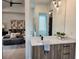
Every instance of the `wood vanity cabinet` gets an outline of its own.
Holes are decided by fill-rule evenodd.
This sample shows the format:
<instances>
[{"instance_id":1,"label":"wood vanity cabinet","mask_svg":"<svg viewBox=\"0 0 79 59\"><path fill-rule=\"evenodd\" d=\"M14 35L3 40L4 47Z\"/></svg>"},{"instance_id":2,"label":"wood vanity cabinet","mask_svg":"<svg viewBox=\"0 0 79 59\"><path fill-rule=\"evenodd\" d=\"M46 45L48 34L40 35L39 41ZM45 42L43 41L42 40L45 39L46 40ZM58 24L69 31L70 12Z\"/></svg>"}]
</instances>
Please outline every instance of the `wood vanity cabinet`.
<instances>
[{"instance_id":1,"label":"wood vanity cabinet","mask_svg":"<svg viewBox=\"0 0 79 59\"><path fill-rule=\"evenodd\" d=\"M51 47L50 46L50 51L46 54L44 53L43 46L32 46L32 59L75 59L75 43L69 43L67 44L62 44L50 45Z\"/></svg>"}]
</instances>

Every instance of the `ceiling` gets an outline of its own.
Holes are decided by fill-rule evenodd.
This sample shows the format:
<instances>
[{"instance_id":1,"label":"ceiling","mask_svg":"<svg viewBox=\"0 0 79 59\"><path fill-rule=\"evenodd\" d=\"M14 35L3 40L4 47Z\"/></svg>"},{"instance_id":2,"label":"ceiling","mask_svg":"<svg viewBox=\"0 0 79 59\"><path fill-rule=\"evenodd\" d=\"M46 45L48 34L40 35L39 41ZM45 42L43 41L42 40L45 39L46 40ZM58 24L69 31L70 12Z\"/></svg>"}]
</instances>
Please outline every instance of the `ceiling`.
<instances>
[{"instance_id":1,"label":"ceiling","mask_svg":"<svg viewBox=\"0 0 79 59\"><path fill-rule=\"evenodd\" d=\"M52 0L32 0L34 2L35 1L35 4L50 4L48 3ZM2 1L2 6L3 8L10 7L10 4L4 1ZM24 0L12 0L14 2L19 2L23 3L22 5L13 5L16 6L20 6L20 7L24 6L24 4ZM6 0L9 1L10 1L10 0Z\"/></svg>"},{"instance_id":2,"label":"ceiling","mask_svg":"<svg viewBox=\"0 0 79 59\"><path fill-rule=\"evenodd\" d=\"M3 10L14 10L12 9L17 10L24 10L25 1L24 3L25 0L12 0L14 2L21 2L23 4L13 4L11 8L10 5L10 4L4 1L2 1L2 6ZM37 4L43 5L41 4L45 5L50 4L50 1L52 0L30 0L34 3ZM6 0L9 1L10 1L10 0ZM34 8L34 4L33 5Z\"/></svg>"},{"instance_id":3,"label":"ceiling","mask_svg":"<svg viewBox=\"0 0 79 59\"><path fill-rule=\"evenodd\" d=\"M20 7L24 6L24 0L11 0L14 2L21 2L23 4L18 4L16 5L15 3L12 7L16 6ZM2 0L2 8L6 8L11 6L10 5L9 3ZM11 1L9 0L8 0L6 1Z\"/></svg>"},{"instance_id":4,"label":"ceiling","mask_svg":"<svg viewBox=\"0 0 79 59\"><path fill-rule=\"evenodd\" d=\"M49 2L49 0L35 0L35 3L38 4L48 4Z\"/></svg>"},{"instance_id":5,"label":"ceiling","mask_svg":"<svg viewBox=\"0 0 79 59\"><path fill-rule=\"evenodd\" d=\"M44 5L50 5L50 4L52 0L35 0L36 5L37 4Z\"/></svg>"}]
</instances>

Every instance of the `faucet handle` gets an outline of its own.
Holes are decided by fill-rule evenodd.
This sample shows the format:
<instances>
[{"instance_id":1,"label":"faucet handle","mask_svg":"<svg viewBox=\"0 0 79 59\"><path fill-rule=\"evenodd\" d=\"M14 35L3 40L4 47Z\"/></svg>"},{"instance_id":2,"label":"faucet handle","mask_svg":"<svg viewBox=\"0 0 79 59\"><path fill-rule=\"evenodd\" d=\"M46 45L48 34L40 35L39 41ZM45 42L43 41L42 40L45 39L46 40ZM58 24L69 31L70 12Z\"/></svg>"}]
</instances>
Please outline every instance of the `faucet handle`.
<instances>
[{"instance_id":1,"label":"faucet handle","mask_svg":"<svg viewBox=\"0 0 79 59\"><path fill-rule=\"evenodd\" d=\"M41 35L40 34L41 40L43 40L43 36Z\"/></svg>"}]
</instances>

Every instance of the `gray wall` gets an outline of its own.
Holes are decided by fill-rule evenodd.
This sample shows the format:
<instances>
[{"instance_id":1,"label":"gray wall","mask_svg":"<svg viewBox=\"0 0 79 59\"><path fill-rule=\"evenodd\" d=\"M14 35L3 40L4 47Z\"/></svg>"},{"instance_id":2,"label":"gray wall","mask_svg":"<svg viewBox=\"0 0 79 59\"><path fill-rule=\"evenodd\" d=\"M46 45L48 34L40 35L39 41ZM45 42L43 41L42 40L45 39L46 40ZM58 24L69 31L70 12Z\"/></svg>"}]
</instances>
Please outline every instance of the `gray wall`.
<instances>
[{"instance_id":1,"label":"gray wall","mask_svg":"<svg viewBox=\"0 0 79 59\"><path fill-rule=\"evenodd\" d=\"M2 17L2 24L5 26L6 30L10 29L11 28L11 24L10 21L13 20L25 20L25 15L21 13L7 13L3 12Z\"/></svg>"}]
</instances>

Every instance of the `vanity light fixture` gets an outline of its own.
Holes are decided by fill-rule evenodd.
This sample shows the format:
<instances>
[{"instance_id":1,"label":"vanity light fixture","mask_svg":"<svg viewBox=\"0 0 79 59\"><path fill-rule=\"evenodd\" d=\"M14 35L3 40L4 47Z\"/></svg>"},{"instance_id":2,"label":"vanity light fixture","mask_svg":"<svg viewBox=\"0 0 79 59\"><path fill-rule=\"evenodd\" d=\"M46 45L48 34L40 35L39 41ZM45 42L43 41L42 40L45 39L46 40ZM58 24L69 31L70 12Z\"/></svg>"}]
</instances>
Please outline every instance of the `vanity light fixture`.
<instances>
[{"instance_id":1,"label":"vanity light fixture","mask_svg":"<svg viewBox=\"0 0 79 59\"><path fill-rule=\"evenodd\" d=\"M58 5L59 3L59 7L61 4L61 0L59 0Z\"/></svg>"},{"instance_id":2,"label":"vanity light fixture","mask_svg":"<svg viewBox=\"0 0 79 59\"><path fill-rule=\"evenodd\" d=\"M56 7L57 11L59 10L59 6L58 3Z\"/></svg>"},{"instance_id":3,"label":"vanity light fixture","mask_svg":"<svg viewBox=\"0 0 79 59\"><path fill-rule=\"evenodd\" d=\"M57 10L58 10L61 4L61 0L53 0L53 4Z\"/></svg>"},{"instance_id":4,"label":"vanity light fixture","mask_svg":"<svg viewBox=\"0 0 79 59\"><path fill-rule=\"evenodd\" d=\"M54 7L57 8L57 4L55 4Z\"/></svg>"},{"instance_id":5,"label":"vanity light fixture","mask_svg":"<svg viewBox=\"0 0 79 59\"><path fill-rule=\"evenodd\" d=\"M59 7L56 8L58 12L59 8Z\"/></svg>"},{"instance_id":6,"label":"vanity light fixture","mask_svg":"<svg viewBox=\"0 0 79 59\"><path fill-rule=\"evenodd\" d=\"M49 15L52 14L53 9L51 10L49 10Z\"/></svg>"},{"instance_id":7,"label":"vanity light fixture","mask_svg":"<svg viewBox=\"0 0 79 59\"><path fill-rule=\"evenodd\" d=\"M51 12L48 13L51 14Z\"/></svg>"},{"instance_id":8,"label":"vanity light fixture","mask_svg":"<svg viewBox=\"0 0 79 59\"><path fill-rule=\"evenodd\" d=\"M56 0L53 0L53 4L56 4Z\"/></svg>"}]
</instances>

